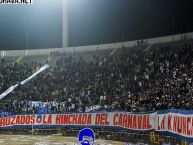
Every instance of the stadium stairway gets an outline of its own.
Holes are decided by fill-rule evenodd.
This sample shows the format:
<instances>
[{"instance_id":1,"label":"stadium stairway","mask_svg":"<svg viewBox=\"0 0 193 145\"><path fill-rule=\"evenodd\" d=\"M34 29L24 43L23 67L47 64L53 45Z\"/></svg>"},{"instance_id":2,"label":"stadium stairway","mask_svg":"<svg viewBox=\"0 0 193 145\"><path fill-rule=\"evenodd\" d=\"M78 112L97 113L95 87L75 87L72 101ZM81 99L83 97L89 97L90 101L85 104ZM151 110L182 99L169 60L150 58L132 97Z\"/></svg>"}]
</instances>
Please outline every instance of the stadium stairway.
<instances>
[{"instance_id":1,"label":"stadium stairway","mask_svg":"<svg viewBox=\"0 0 193 145\"><path fill-rule=\"evenodd\" d=\"M23 59L24 57L24 55L21 55L16 58L15 63L19 64Z\"/></svg>"},{"instance_id":2,"label":"stadium stairway","mask_svg":"<svg viewBox=\"0 0 193 145\"><path fill-rule=\"evenodd\" d=\"M116 48L114 49L108 54L99 61L99 66L100 66L105 62L107 61L107 56L112 56L114 55L119 51L117 50L124 49L124 53L130 53L130 49L129 51L130 48L126 48L125 47L121 48ZM147 53L152 47L152 45L147 45L149 46L136 46L132 48L136 50L141 50L141 53Z\"/></svg>"},{"instance_id":3,"label":"stadium stairway","mask_svg":"<svg viewBox=\"0 0 193 145\"><path fill-rule=\"evenodd\" d=\"M107 56L111 56L115 54L120 48L116 48L114 49L108 54L99 61L99 66L100 66L105 62L107 61Z\"/></svg>"},{"instance_id":4,"label":"stadium stairway","mask_svg":"<svg viewBox=\"0 0 193 145\"><path fill-rule=\"evenodd\" d=\"M149 51L151 49L152 45L148 45L144 50L145 53Z\"/></svg>"},{"instance_id":5,"label":"stadium stairway","mask_svg":"<svg viewBox=\"0 0 193 145\"><path fill-rule=\"evenodd\" d=\"M51 55L49 55L46 60L46 62L50 62L51 58Z\"/></svg>"}]
</instances>

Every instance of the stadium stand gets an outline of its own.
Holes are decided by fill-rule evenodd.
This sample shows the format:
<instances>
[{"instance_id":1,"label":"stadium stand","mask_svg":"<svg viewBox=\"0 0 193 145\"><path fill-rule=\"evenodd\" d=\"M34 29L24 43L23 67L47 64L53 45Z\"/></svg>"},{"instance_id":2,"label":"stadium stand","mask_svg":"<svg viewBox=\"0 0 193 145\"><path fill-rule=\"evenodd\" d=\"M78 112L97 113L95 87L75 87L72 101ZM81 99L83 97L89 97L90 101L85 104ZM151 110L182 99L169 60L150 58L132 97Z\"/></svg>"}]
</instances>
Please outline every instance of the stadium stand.
<instances>
[{"instance_id":1,"label":"stadium stand","mask_svg":"<svg viewBox=\"0 0 193 145\"><path fill-rule=\"evenodd\" d=\"M170 109L193 110L192 96L193 60L192 61L193 49L193 44L192 39L184 40L179 40L175 41L149 44L132 45L131 48L121 44L116 47L111 47L103 49L98 49L79 51L75 49L70 52L61 51L57 48L44 54L41 50L42 55L23 55L22 59L19 59L19 53L12 57L12 52L1 52L0 67L0 92L4 92L9 87L20 82L28 77L47 62L51 67L37 76L25 85L19 87L0 101L0 118L8 118L11 116L17 116L29 114L39 114L44 115L65 113L66 114L74 112L80 114L84 114L78 112L98 112L102 113L117 112L125 112L133 114L155 113L157 110ZM120 128L99 128L94 126L95 134L96 138L108 140L113 140L136 143L159 144L176 144L181 143L184 145L188 143L180 138L165 135L155 131L139 132L134 132ZM39 126L32 125L25 128L15 126L12 128L1 128L0 132L4 134L30 134L35 135L62 134L66 136L77 136L81 126ZM3 53L8 54L7 56L2 56Z\"/></svg>"},{"instance_id":2,"label":"stadium stand","mask_svg":"<svg viewBox=\"0 0 193 145\"><path fill-rule=\"evenodd\" d=\"M142 46L130 48L122 48L112 55L108 55L111 51L99 51L97 55L93 55L97 52L79 53L66 53L52 52L50 61L53 65L48 71L41 74L31 82L13 92L4 103L7 105L1 105L2 112L22 113L31 112L38 113L61 112L78 112L109 111L117 111L142 112L174 108L179 109L193 109L192 99L192 81L193 63L192 59L193 51L193 45L191 41L189 42L181 42L178 44L171 44L167 43L163 45L154 45L144 51L146 47ZM37 67L42 65L48 56L38 57L40 56L29 56L31 57L26 57L18 64L15 62L11 63L5 59L1 59L1 67L0 74L1 80L0 87L2 92L7 88L32 74ZM105 61L99 66L99 62L105 58ZM30 63L31 60L37 60Z\"/></svg>"}]
</instances>

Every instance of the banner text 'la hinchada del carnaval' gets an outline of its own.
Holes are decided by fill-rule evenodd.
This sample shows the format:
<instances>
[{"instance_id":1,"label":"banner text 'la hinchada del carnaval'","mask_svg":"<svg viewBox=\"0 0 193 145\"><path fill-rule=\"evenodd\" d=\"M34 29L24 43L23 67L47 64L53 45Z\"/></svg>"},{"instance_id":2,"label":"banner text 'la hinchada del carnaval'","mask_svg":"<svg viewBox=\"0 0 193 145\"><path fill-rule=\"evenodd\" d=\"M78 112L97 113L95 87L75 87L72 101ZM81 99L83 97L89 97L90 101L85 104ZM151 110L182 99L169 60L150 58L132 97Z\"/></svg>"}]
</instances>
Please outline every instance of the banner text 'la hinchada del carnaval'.
<instances>
[{"instance_id":1,"label":"banner text 'la hinchada del carnaval'","mask_svg":"<svg viewBox=\"0 0 193 145\"><path fill-rule=\"evenodd\" d=\"M23 126L23 127L31 125L39 126L43 125L62 126L85 126L104 127L108 126L109 127L118 127L134 131L147 131L154 130L160 132L165 132L180 136L186 138L193 138L193 112L189 111L175 110L164 111L160 111L152 113L141 114L137 113L117 112L111 112L89 113L81 113L59 114L36 114L22 115L18 115L0 118L0 128L15 127Z\"/></svg>"}]
</instances>

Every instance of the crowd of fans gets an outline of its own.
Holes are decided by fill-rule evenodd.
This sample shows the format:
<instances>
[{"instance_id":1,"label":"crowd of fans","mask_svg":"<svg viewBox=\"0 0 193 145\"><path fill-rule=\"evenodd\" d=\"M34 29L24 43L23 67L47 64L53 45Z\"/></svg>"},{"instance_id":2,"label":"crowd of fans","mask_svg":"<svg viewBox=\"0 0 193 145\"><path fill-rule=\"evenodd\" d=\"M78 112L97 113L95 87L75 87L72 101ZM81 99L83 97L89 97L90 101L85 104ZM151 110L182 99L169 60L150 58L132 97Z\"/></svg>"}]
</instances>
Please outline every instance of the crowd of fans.
<instances>
[{"instance_id":1,"label":"crowd of fans","mask_svg":"<svg viewBox=\"0 0 193 145\"><path fill-rule=\"evenodd\" d=\"M100 59L94 55L92 61L88 61L82 58L74 59L73 56L66 56L65 54L61 54L56 64L35 78L27 84L17 89L3 100L1 102L5 101L7 103L1 106L3 112L25 113L60 112L80 112L103 111L118 111L141 112L152 111L164 109L193 109L193 98L192 94L193 90L193 79L193 47L192 43L187 43L180 47L174 47L166 46L159 48L154 48L154 47L147 51L126 51L129 53L125 53L124 48L121 51L124 52L118 55L106 56L106 59ZM15 84L31 75L40 64L34 63L34 62L30 64L24 63L19 64L7 62L6 59L1 59L0 64L0 93L4 91L10 86ZM103 61L103 63L98 62Z\"/></svg>"}]
</instances>

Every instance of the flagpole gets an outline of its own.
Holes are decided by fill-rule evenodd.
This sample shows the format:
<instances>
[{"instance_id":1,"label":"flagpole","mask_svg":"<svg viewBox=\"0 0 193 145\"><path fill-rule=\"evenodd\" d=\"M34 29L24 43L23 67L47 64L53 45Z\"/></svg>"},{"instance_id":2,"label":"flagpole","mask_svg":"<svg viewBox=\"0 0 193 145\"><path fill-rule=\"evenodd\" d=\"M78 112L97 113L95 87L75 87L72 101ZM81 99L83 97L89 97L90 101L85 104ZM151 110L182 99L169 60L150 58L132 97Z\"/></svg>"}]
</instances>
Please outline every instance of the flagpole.
<instances>
[{"instance_id":1,"label":"flagpole","mask_svg":"<svg viewBox=\"0 0 193 145\"><path fill-rule=\"evenodd\" d=\"M27 31L26 38L27 36L26 45L26 51L25 55L27 55L27 51L29 46L28 47L29 43L28 38L29 40L28 36L29 38L28 33Z\"/></svg>"}]
</instances>

